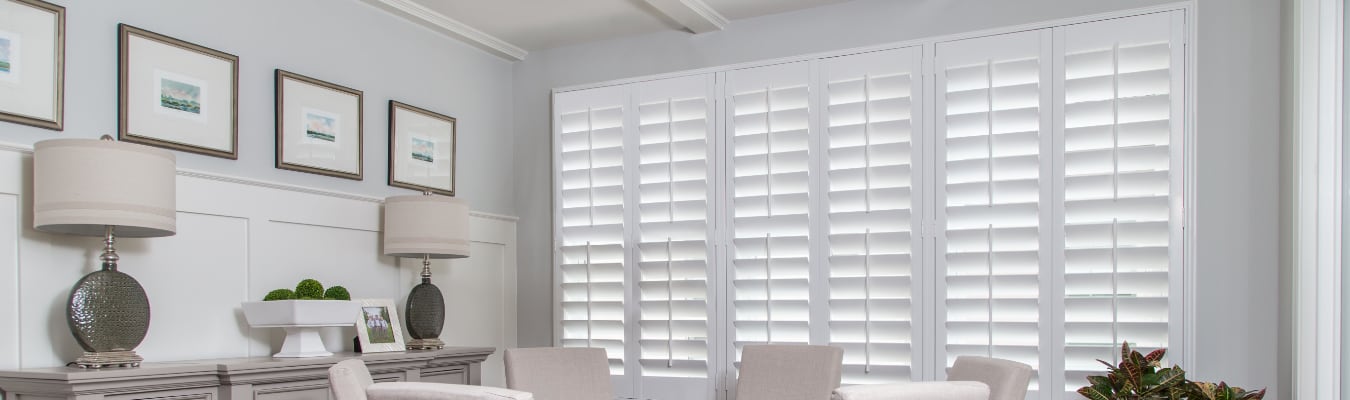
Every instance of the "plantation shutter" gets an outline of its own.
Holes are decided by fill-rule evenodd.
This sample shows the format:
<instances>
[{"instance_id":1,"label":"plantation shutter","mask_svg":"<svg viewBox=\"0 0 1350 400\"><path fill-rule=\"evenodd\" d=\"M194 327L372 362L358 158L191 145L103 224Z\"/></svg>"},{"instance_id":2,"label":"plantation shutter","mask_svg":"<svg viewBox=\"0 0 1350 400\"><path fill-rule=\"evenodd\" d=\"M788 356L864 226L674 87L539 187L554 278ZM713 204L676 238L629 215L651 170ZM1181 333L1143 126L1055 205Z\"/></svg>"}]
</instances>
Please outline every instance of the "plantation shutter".
<instances>
[{"instance_id":1,"label":"plantation shutter","mask_svg":"<svg viewBox=\"0 0 1350 400\"><path fill-rule=\"evenodd\" d=\"M1179 298L1181 254L1181 166L1183 79L1182 12L1167 12L1058 28L1062 47L1062 70L1056 74L1063 87L1062 147L1063 151L1062 178L1063 226L1065 391L1071 392L1087 384L1085 377L1102 371L1096 359L1119 362L1117 347L1124 339L1143 352L1180 342L1180 326L1169 326L1169 321L1180 321L1180 308L1169 304Z\"/></svg>"},{"instance_id":2,"label":"plantation shutter","mask_svg":"<svg viewBox=\"0 0 1350 400\"><path fill-rule=\"evenodd\" d=\"M809 77L808 62L791 63L726 72L725 95L727 99L729 196L727 208L731 238L728 270L730 315L729 339L733 347L730 361L738 361L741 347L747 343L774 343L807 344L810 339L810 202L810 152Z\"/></svg>"},{"instance_id":3,"label":"plantation shutter","mask_svg":"<svg viewBox=\"0 0 1350 400\"><path fill-rule=\"evenodd\" d=\"M1050 94L1050 30L1040 30L940 43L936 50L937 96L936 189L939 312L937 361L950 366L957 356L968 355L1003 358L1025 363L1037 369L1028 398L1035 398L1046 374L1041 374L1043 338L1050 328L1043 316L1049 314L1051 205L1049 148L1051 143ZM939 370L938 379L945 377L945 370Z\"/></svg>"},{"instance_id":4,"label":"plantation shutter","mask_svg":"<svg viewBox=\"0 0 1350 400\"><path fill-rule=\"evenodd\" d=\"M638 114L638 218L637 249L640 310L640 358L643 398L678 400L707 397L713 392L709 384L710 337L715 326L708 317L717 314L711 310L709 277L714 267L710 239L714 226L712 161L714 153L713 76L709 74L639 83L633 87Z\"/></svg>"},{"instance_id":5,"label":"plantation shutter","mask_svg":"<svg viewBox=\"0 0 1350 400\"><path fill-rule=\"evenodd\" d=\"M910 380L914 364L913 323L920 308L915 306L916 272L921 269L920 195L917 191L919 175L916 168L919 152L916 139L923 125L917 123L921 101L915 100L922 92L920 48L913 47L826 59L822 61L826 98L826 188L828 216L829 330L830 344L844 348L844 384L884 383Z\"/></svg>"},{"instance_id":6,"label":"plantation shutter","mask_svg":"<svg viewBox=\"0 0 1350 400\"><path fill-rule=\"evenodd\" d=\"M625 173L625 118L628 112L628 90L621 86L584 91L555 94L555 129L557 133L555 179L558 192L556 217L560 294L560 345L566 347L598 347L607 350L612 375L625 375L626 268Z\"/></svg>"}]
</instances>

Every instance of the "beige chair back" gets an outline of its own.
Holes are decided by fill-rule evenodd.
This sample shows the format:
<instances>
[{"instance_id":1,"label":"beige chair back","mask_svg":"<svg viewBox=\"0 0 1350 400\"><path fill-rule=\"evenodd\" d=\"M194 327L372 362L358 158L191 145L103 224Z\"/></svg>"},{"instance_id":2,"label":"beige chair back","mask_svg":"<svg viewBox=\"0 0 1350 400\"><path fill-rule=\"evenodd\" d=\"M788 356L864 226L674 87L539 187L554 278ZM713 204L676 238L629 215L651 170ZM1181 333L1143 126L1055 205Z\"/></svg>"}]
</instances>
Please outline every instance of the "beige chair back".
<instances>
[{"instance_id":1,"label":"beige chair back","mask_svg":"<svg viewBox=\"0 0 1350 400\"><path fill-rule=\"evenodd\" d=\"M603 349L595 348L524 348L520 349L507 349L504 354L507 388L532 393L535 400L613 400L607 352Z\"/></svg>"},{"instance_id":2,"label":"beige chair back","mask_svg":"<svg viewBox=\"0 0 1350 400\"><path fill-rule=\"evenodd\" d=\"M841 380L843 349L831 346L783 345L747 345L743 347L736 391L736 400L829 400L833 390L839 387Z\"/></svg>"},{"instance_id":3,"label":"beige chair back","mask_svg":"<svg viewBox=\"0 0 1350 400\"><path fill-rule=\"evenodd\" d=\"M1009 360L983 357L965 356L959 356L948 374L948 381L975 381L984 383L989 386L990 400L1025 400L1033 369L1029 365Z\"/></svg>"},{"instance_id":4,"label":"beige chair back","mask_svg":"<svg viewBox=\"0 0 1350 400\"><path fill-rule=\"evenodd\" d=\"M333 400L367 400L366 389L374 383L369 371L363 361L356 359L349 359L340 362L329 368L328 373L329 384Z\"/></svg>"}]
</instances>

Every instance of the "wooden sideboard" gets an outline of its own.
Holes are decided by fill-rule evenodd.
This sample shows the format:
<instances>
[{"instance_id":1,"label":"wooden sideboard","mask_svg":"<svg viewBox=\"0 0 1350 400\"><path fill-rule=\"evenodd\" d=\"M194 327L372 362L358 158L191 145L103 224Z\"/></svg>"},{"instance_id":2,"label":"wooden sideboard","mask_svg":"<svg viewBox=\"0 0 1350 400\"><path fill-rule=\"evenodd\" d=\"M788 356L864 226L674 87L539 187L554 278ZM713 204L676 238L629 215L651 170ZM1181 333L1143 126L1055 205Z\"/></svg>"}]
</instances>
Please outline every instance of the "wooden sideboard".
<instances>
[{"instance_id":1,"label":"wooden sideboard","mask_svg":"<svg viewBox=\"0 0 1350 400\"><path fill-rule=\"evenodd\" d=\"M327 380L327 368L340 361L355 358L364 360L376 382L414 381L477 385L481 383L481 363L496 349L475 347L449 347L439 350L364 354L344 353L329 357L284 359L264 357L144 363L138 368L79 369L70 367L0 370L0 392L6 400L50 400L55 399L88 400L322 400L330 398Z\"/></svg>"}]
</instances>

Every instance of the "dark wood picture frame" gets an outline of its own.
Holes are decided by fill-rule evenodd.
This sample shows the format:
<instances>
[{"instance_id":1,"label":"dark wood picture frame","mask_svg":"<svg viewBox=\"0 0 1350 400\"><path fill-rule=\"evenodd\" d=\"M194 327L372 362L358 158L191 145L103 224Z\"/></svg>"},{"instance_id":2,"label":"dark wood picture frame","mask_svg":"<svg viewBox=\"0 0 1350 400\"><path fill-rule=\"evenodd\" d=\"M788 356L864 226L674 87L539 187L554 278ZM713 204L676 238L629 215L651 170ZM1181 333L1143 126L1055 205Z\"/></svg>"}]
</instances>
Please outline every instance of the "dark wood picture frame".
<instances>
[{"instance_id":1,"label":"dark wood picture frame","mask_svg":"<svg viewBox=\"0 0 1350 400\"><path fill-rule=\"evenodd\" d=\"M388 152L388 186L397 187L439 194L451 197L455 196L457 165L457 119L452 117L403 103L390 99L388 109L389 115ZM399 108L411 112L416 113L429 118L441 120L447 122L451 125L451 142L450 189L437 188L399 181L395 179L397 165L395 161L397 157L395 153L397 134L397 123L396 112Z\"/></svg>"},{"instance_id":2,"label":"dark wood picture frame","mask_svg":"<svg viewBox=\"0 0 1350 400\"><path fill-rule=\"evenodd\" d=\"M54 73L55 85L53 119L49 120L30 116L0 111L0 121L8 122L59 131L64 130L64 97L66 18L66 12L63 6L58 5L39 0L9 0L15 3L54 13L56 19Z\"/></svg>"},{"instance_id":3,"label":"dark wood picture frame","mask_svg":"<svg viewBox=\"0 0 1350 400\"><path fill-rule=\"evenodd\" d=\"M324 81L276 68L274 81L275 89L275 167L279 169L290 170L329 176L360 181L364 178L364 96L362 91L348 87ZM357 103L357 141L358 146L357 169L355 173L284 162L285 146L285 97L283 81L287 79L293 80L329 90L355 96Z\"/></svg>"},{"instance_id":4,"label":"dark wood picture frame","mask_svg":"<svg viewBox=\"0 0 1350 400\"><path fill-rule=\"evenodd\" d=\"M125 24L119 24L119 65L118 79L119 140L193 153L235 160L238 158L239 106L239 57L234 55ZM230 117L231 151L225 151L139 135L129 130L130 93L129 68L129 39L134 35L209 57L220 59L231 63L230 108Z\"/></svg>"}]
</instances>

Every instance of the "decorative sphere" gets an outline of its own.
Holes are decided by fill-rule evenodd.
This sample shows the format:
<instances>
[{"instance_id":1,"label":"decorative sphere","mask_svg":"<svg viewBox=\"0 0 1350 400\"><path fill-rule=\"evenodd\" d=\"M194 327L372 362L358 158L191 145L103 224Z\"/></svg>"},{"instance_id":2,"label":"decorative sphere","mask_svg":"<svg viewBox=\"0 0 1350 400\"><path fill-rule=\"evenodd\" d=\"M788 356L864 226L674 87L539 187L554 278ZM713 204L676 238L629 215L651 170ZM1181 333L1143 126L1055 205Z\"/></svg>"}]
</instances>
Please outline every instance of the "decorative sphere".
<instances>
[{"instance_id":1,"label":"decorative sphere","mask_svg":"<svg viewBox=\"0 0 1350 400\"><path fill-rule=\"evenodd\" d=\"M296 299L296 293L289 289L277 289L268 293L263 300L264 301L291 300Z\"/></svg>"},{"instance_id":2,"label":"decorative sphere","mask_svg":"<svg viewBox=\"0 0 1350 400\"><path fill-rule=\"evenodd\" d=\"M327 300L351 300L351 296L346 288L342 286L334 286L327 289L324 293L323 298Z\"/></svg>"},{"instance_id":3,"label":"decorative sphere","mask_svg":"<svg viewBox=\"0 0 1350 400\"><path fill-rule=\"evenodd\" d=\"M295 295L297 299L324 299L324 290L322 285L319 281L312 279L306 279L299 282L295 290Z\"/></svg>"}]
</instances>

